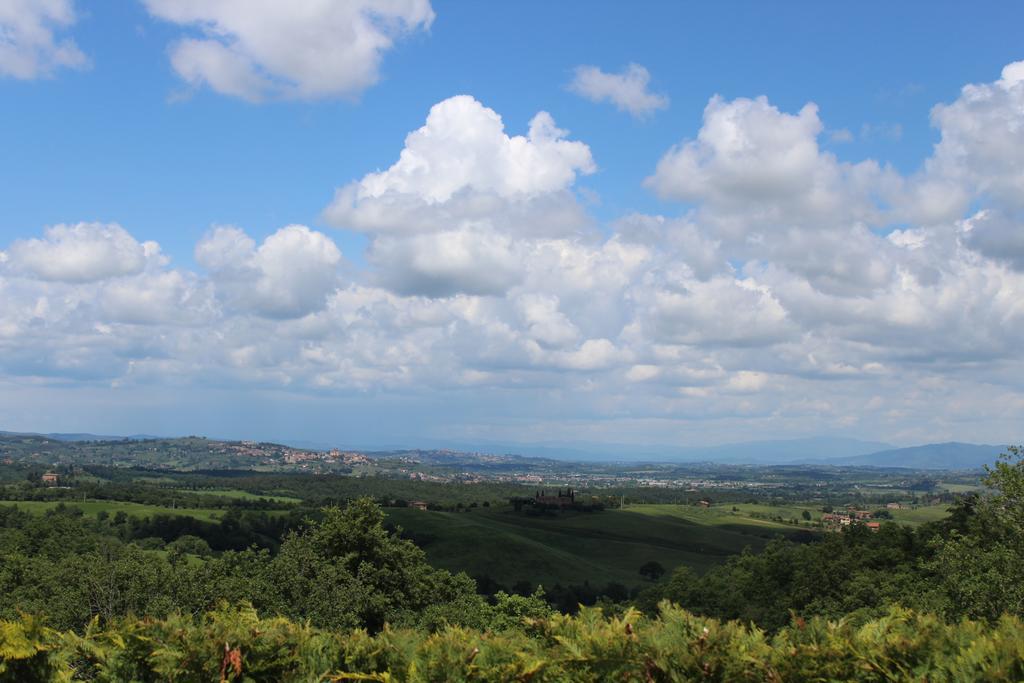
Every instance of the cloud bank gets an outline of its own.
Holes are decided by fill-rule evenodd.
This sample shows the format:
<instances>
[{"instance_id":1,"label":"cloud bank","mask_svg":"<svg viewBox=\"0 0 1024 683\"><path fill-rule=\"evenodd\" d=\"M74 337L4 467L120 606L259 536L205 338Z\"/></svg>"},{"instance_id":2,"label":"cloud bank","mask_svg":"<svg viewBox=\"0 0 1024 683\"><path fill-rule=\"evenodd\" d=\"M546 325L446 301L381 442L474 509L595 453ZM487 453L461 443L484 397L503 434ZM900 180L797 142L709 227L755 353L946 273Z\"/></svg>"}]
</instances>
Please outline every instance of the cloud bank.
<instances>
[{"instance_id":1,"label":"cloud bank","mask_svg":"<svg viewBox=\"0 0 1024 683\"><path fill-rule=\"evenodd\" d=\"M1017 63L992 82L965 86L957 100L937 106L931 115L941 139L917 172L905 176L872 159L844 163L818 144L827 129L813 103L786 113L765 98L709 99L700 129L686 132L653 166L646 186L676 209L664 215L632 214L600 226L577 196L579 178L597 170L591 149L541 111L526 123L525 134L510 134L499 114L467 95L436 103L392 164L339 187L323 215L337 229L357 231L369 237L366 268L352 267L329 234L303 226L287 225L260 241L238 227L214 226L196 246L196 272L169 264L158 247L113 224L58 225L0 251L0 373L36 383L73 381L129 387L169 381L226 387L275 388L306 395L413 394L428 402L456 395L493 412L447 428L469 435L486 423L491 437L653 440L832 430L897 440L928 440L971 433L1007 439L1024 406L1024 261L1020 157L1024 157L1024 63Z\"/></svg>"}]
</instances>

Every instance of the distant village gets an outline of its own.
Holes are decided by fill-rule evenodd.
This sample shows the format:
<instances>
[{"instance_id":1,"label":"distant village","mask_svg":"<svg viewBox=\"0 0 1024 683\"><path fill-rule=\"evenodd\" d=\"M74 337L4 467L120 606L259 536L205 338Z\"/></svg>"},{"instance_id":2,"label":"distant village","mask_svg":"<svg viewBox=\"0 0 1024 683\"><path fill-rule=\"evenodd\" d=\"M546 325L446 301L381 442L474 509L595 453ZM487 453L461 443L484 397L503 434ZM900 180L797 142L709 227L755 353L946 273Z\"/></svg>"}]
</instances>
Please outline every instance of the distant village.
<instances>
[{"instance_id":1,"label":"distant village","mask_svg":"<svg viewBox=\"0 0 1024 683\"><path fill-rule=\"evenodd\" d=\"M858 509L851 505L841 512L823 513L821 520L824 527L830 530L838 530L855 525L862 524L872 531L879 531L882 522L877 521L878 513L871 511ZM897 502L886 503L885 509L889 511L904 509L904 504Z\"/></svg>"}]
</instances>

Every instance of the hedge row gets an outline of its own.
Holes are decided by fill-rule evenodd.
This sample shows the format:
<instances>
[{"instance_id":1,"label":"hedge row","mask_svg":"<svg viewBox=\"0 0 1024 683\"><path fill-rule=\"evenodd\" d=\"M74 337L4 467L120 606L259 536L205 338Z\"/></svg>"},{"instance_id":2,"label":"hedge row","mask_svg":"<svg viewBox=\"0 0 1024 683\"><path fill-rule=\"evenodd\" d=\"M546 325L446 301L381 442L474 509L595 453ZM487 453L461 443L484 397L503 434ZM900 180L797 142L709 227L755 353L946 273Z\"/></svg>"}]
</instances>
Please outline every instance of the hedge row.
<instances>
[{"instance_id":1,"label":"hedge row","mask_svg":"<svg viewBox=\"0 0 1024 683\"><path fill-rule=\"evenodd\" d=\"M260 618L250 606L226 606L200 617L176 616L165 619L124 619L102 627L95 623L82 634L47 629L40 619L25 614L20 620L0 622L0 681L646 681L976 681L1024 681L1024 621L1006 616L994 624L966 621L949 625L936 617L895 608L879 619L860 624L845 620L798 619L773 636L738 622L721 622L696 616L664 602L658 618L648 619L632 611L619 618L608 618L596 609L585 609L578 615L525 621L520 628L497 633L448 628L432 634L420 631L386 629L375 636L363 631L332 633L278 617Z\"/></svg>"}]
</instances>

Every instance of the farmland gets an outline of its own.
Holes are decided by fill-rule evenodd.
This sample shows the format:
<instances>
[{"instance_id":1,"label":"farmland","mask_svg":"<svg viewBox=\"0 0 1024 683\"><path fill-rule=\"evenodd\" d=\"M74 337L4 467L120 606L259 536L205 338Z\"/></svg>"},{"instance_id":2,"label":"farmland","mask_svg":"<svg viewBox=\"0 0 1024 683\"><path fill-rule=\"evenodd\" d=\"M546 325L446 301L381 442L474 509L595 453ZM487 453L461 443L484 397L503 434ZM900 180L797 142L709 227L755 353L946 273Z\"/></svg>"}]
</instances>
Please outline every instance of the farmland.
<instances>
[{"instance_id":1,"label":"farmland","mask_svg":"<svg viewBox=\"0 0 1024 683\"><path fill-rule=\"evenodd\" d=\"M388 518L424 548L432 564L455 571L464 571L473 576L488 576L505 585L525 579L546 584L573 581L615 581L630 585L637 583L639 566L652 559L667 567L686 565L700 573L747 548L757 552L775 536L799 539L822 533L814 524L821 520L821 508L810 505L782 505L740 503L715 505L707 509L688 505L656 504L638 505L596 513L566 513L548 518L517 514L506 508L478 508L469 513L423 511L406 508L388 508ZM892 511L894 521L911 525L942 519L948 514L944 504ZM805 509L813 516L810 524L801 518Z\"/></svg>"},{"instance_id":2,"label":"farmland","mask_svg":"<svg viewBox=\"0 0 1024 683\"><path fill-rule=\"evenodd\" d=\"M726 505L706 510L690 506L653 504L595 513L566 513L548 518L517 514L506 508L475 510L471 513L432 512L407 509L388 509L389 521L401 527L424 548L432 564L476 576L486 575L505 585L524 580L546 584L584 581L596 582L616 581L629 586L638 583L638 568L651 559L667 567L686 565L700 572L747 548L758 551L773 537L808 534L810 530L734 512Z\"/></svg>"},{"instance_id":3,"label":"farmland","mask_svg":"<svg viewBox=\"0 0 1024 683\"><path fill-rule=\"evenodd\" d=\"M99 500L88 500L84 501L0 501L1 506L15 506L20 509L35 514L41 514L55 509L59 506L80 510L85 516L95 517L101 512L105 512L112 516L122 512L130 516L143 518L155 515L175 515L189 517L208 522L215 521L223 514L222 510L212 509L180 508L174 509L166 507L136 503L127 501Z\"/></svg>"}]
</instances>

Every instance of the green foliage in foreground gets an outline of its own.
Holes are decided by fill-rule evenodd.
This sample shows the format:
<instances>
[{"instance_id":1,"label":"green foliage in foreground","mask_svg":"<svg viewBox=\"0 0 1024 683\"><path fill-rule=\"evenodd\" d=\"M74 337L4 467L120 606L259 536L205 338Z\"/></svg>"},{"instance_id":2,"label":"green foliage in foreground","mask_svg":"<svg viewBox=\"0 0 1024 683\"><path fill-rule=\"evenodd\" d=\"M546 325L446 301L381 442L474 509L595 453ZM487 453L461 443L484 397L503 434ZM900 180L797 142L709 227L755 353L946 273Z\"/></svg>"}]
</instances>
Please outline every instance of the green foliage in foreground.
<instances>
[{"instance_id":1,"label":"green foliage in foreground","mask_svg":"<svg viewBox=\"0 0 1024 683\"><path fill-rule=\"evenodd\" d=\"M0 618L13 618L20 611L42 614L58 629L82 629L97 615L104 622L131 614L163 618L177 611L200 614L216 606L222 600L253 603L261 611L309 621L320 627L340 630L361 627L376 631L386 623L429 627L444 622L475 626L489 626L479 620L490 616L471 578L430 567L421 549L383 528L384 513L369 499L360 499L343 508L324 509L322 518L286 535L277 554L256 550L230 551L198 563L184 561L183 553L199 549L198 539L178 538L162 556L107 535L114 528L60 510L41 518L0 506Z\"/></svg>"},{"instance_id":2,"label":"green foliage in foreground","mask_svg":"<svg viewBox=\"0 0 1024 683\"><path fill-rule=\"evenodd\" d=\"M50 680L139 681L707 681L1018 681L1024 679L1024 622L1008 616L994 624L966 621L950 625L935 617L895 608L879 619L856 626L847 621L799 620L770 637L754 627L699 617L664 602L657 618L646 618L631 610L619 619L606 617L597 609L586 609L577 616L524 617L519 628L483 631L450 626L432 634L418 630L388 628L374 636L363 630L330 632L280 617L260 618L250 606L222 607L199 618L174 615L161 620L125 618L100 627L95 623L82 634L48 629L31 615L0 623L0 681Z\"/></svg>"},{"instance_id":3,"label":"green foliage in foreground","mask_svg":"<svg viewBox=\"0 0 1024 683\"><path fill-rule=\"evenodd\" d=\"M660 601L667 599L698 613L719 618L752 621L769 630L786 626L790 613L836 619L843 616L862 620L878 617L895 604L939 615L950 621L966 618L994 621L1006 613L1024 617L1024 451L1012 446L989 471L984 481L993 494L983 497L965 495L952 509L948 519L913 528L885 522L876 534L861 525L824 537L818 542L803 545L774 541L763 552L741 554L699 576L685 567L678 567L668 579L651 587L636 599L635 605L652 614Z\"/></svg>"}]
</instances>

